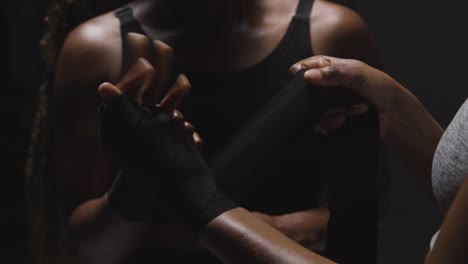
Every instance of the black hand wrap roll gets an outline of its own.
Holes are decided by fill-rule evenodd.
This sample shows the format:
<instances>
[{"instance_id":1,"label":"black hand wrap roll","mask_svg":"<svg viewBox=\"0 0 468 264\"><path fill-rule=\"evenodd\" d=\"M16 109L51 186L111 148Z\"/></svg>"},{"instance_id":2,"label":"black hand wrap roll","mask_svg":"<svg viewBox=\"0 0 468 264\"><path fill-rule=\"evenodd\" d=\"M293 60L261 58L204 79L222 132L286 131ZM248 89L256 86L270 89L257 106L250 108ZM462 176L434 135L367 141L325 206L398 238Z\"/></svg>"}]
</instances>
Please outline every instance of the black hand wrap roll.
<instances>
[{"instance_id":1,"label":"black hand wrap roll","mask_svg":"<svg viewBox=\"0 0 468 264\"><path fill-rule=\"evenodd\" d=\"M348 118L345 126L334 131L330 131L323 143L310 151L321 151L321 164L329 164L326 174L328 181L328 198L330 213L330 220L328 226L328 239L326 249L326 256L341 263L375 263L377 259L377 237L378 213L376 191L376 180L379 149L379 119L375 108L369 105L369 110L366 114ZM318 123L322 112L326 110L347 107L357 104L367 103L365 99L347 90L315 87L309 86L304 79L302 70L264 106L245 128L219 156L210 164L220 189L240 204L248 201L250 193L255 192L254 188L258 188L261 177L252 175L251 171L261 162L268 164L269 153L277 151L275 147L278 141L288 141L292 131L298 131L306 121L314 124ZM310 177L314 177L312 172Z\"/></svg>"},{"instance_id":2,"label":"black hand wrap roll","mask_svg":"<svg viewBox=\"0 0 468 264\"><path fill-rule=\"evenodd\" d=\"M326 256L340 263L377 263L378 220L377 191L376 177L378 169L379 149L379 127L378 114L375 108L370 108L368 113L362 116L348 117L346 125L338 130L330 131L325 145L327 146L323 154L329 164L328 189L328 204L330 212L327 237Z\"/></svg>"},{"instance_id":3,"label":"black hand wrap roll","mask_svg":"<svg viewBox=\"0 0 468 264\"><path fill-rule=\"evenodd\" d=\"M143 202L147 205L148 201L143 201L146 195L150 201L155 202L169 214L188 223L195 228L201 227L223 212L236 207L232 202L226 199L218 192L205 162L193 145L179 136L169 115L158 107L140 107L130 100L126 94L122 94L101 108L101 135L104 147L117 162L121 165L123 173L120 174L108 195L110 207L128 219L141 218L140 214L148 208L135 203ZM142 207L134 212L128 208ZM137 191L142 193L136 196Z\"/></svg>"},{"instance_id":4,"label":"black hand wrap roll","mask_svg":"<svg viewBox=\"0 0 468 264\"><path fill-rule=\"evenodd\" d=\"M317 124L323 112L327 110L351 106L357 104L365 103L364 99L356 94L346 90L314 87L309 86L304 79L305 70L301 70L292 78L290 82L277 93L256 115L220 154L210 164L213 174L220 189L237 202L242 202L247 199L254 186L258 186L259 177L252 177L251 172L260 162L269 158L268 153L274 151L277 143L281 141L287 141L291 131L304 129L303 124L308 123Z\"/></svg>"}]
</instances>

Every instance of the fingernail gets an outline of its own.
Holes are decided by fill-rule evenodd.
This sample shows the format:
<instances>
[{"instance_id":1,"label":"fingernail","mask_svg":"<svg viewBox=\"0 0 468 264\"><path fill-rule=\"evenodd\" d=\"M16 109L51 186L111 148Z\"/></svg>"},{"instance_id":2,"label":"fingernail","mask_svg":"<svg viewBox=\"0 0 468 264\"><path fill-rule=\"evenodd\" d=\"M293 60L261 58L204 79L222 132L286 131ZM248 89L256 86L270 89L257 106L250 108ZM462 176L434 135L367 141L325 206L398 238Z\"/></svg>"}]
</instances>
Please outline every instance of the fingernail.
<instances>
[{"instance_id":1,"label":"fingernail","mask_svg":"<svg viewBox=\"0 0 468 264\"><path fill-rule=\"evenodd\" d=\"M290 73L294 75L295 74L301 70L305 70L307 68L301 63L297 63L292 66L291 65L290 72Z\"/></svg>"},{"instance_id":2,"label":"fingernail","mask_svg":"<svg viewBox=\"0 0 468 264\"><path fill-rule=\"evenodd\" d=\"M180 74L177 76L177 80L181 82L188 83L188 79L184 74Z\"/></svg>"},{"instance_id":3,"label":"fingernail","mask_svg":"<svg viewBox=\"0 0 468 264\"><path fill-rule=\"evenodd\" d=\"M108 82L104 82L100 84L99 87L99 88L105 86L110 85L110 83Z\"/></svg>"},{"instance_id":4,"label":"fingernail","mask_svg":"<svg viewBox=\"0 0 468 264\"><path fill-rule=\"evenodd\" d=\"M322 76L320 71L315 69L308 69L304 74L304 78L311 80L317 80L321 79L321 75Z\"/></svg>"}]
</instances>

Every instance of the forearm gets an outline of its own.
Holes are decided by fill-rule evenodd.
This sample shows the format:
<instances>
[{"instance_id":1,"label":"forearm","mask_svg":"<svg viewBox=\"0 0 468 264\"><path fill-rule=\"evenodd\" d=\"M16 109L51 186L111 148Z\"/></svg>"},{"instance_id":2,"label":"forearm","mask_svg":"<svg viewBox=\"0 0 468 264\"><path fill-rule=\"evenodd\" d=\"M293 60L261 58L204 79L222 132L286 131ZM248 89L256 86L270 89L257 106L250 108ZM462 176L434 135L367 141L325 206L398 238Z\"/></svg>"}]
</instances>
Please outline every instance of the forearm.
<instances>
[{"instance_id":1,"label":"forearm","mask_svg":"<svg viewBox=\"0 0 468 264\"><path fill-rule=\"evenodd\" d=\"M397 151L397 154L409 168L421 181L424 187L432 194L431 172L432 162L436 147L443 133L443 129L414 95L397 83L397 93L395 97L393 107L394 111L390 113L386 138L391 147Z\"/></svg>"},{"instance_id":2,"label":"forearm","mask_svg":"<svg viewBox=\"0 0 468 264\"><path fill-rule=\"evenodd\" d=\"M127 259L135 250L138 246L148 225L146 222L131 222L113 213L108 206L106 195L99 198L87 201L78 207L71 215L68 222L68 253L69 261L74 261L71 263L90 263L94 264L115 263L120 263Z\"/></svg>"},{"instance_id":3,"label":"forearm","mask_svg":"<svg viewBox=\"0 0 468 264\"><path fill-rule=\"evenodd\" d=\"M426 264L439 264L446 263L457 264L468 263L468 253L467 249L468 241L468 181L465 176L465 182L457 195L444 220L436 243L426 259Z\"/></svg>"},{"instance_id":4,"label":"forearm","mask_svg":"<svg viewBox=\"0 0 468 264\"><path fill-rule=\"evenodd\" d=\"M205 227L201 234L201 241L210 251L225 263L299 263L322 264L335 263L306 249L293 241L274 228L253 216L251 213L241 208L237 208L226 212L213 220Z\"/></svg>"},{"instance_id":5,"label":"forearm","mask_svg":"<svg viewBox=\"0 0 468 264\"><path fill-rule=\"evenodd\" d=\"M322 242L326 236L326 233L329 216L329 211L327 207L321 207L309 210L290 213L274 217L274 227L295 241L305 246L310 247L317 246L316 243Z\"/></svg>"}]
</instances>

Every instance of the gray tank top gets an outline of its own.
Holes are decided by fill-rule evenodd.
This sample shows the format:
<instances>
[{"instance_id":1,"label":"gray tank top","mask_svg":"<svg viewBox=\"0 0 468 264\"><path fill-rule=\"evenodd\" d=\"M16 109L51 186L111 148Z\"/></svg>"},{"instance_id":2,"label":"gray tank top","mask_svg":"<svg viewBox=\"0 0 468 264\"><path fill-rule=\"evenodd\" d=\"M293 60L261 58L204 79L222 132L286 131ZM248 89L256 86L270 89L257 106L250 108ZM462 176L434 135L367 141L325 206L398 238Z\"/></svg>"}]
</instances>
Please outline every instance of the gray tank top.
<instances>
[{"instance_id":1,"label":"gray tank top","mask_svg":"<svg viewBox=\"0 0 468 264\"><path fill-rule=\"evenodd\" d=\"M464 178L468 173L468 100L466 100L453 119L447 128L439 143L435 153L432 168L432 177L433 191L436 199L442 211L446 214L452 202L463 183Z\"/></svg>"},{"instance_id":2,"label":"gray tank top","mask_svg":"<svg viewBox=\"0 0 468 264\"><path fill-rule=\"evenodd\" d=\"M468 175L468 100L466 100L457 113L447 128L438 145L434 157L432 167L432 181L434 196L440 208L444 214L447 212L456 195L464 182L464 178ZM431 249L438 235L438 231L434 236L431 242Z\"/></svg>"}]
</instances>

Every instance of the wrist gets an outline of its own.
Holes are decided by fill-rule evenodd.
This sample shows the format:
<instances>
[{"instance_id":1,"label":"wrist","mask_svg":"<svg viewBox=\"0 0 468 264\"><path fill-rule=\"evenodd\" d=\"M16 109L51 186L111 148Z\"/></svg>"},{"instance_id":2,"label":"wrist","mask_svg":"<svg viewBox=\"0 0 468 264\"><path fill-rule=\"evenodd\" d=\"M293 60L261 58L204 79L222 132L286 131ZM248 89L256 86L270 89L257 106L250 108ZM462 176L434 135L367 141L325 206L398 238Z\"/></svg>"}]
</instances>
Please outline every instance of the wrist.
<instances>
[{"instance_id":1,"label":"wrist","mask_svg":"<svg viewBox=\"0 0 468 264\"><path fill-rule=\"evenodd\" d=\"M320 232L324 229L326 229L329 217L329 211L327 207L321 207L303 211L301 211L272 217L274 225L277 229L282 230L288 230L294 227L303 227L302 231L307 230L314 230Z\"/></svg>"},{"instance_id":2,"label":"wrist","mask_svg":"<svg viewBox=\"0 0 468 264\"><path fill-rule=\"evenodd\" d=\"M417 148L427 154L432 155L443 133L443 129L422 104L411 92L401 86L397 90L392 108L389 114L388 137L388 141L395 144L399 147L402 147L400 146Z\"/></svg>"},{"instance_id":3,"label":"wrist","mask_svg":"<svg viewBox=\"0 0 468 264\"><path fill-rule=\"evenodd\" d=\"M400 86L401 87L397 94L389 116L389 125L387 131L386 143L391 147L410 170L415 175L422 180L423 186L432 194L431 172L433 156L444 130L420 102L411 92Z\"/></svg>"}]
</instances>

